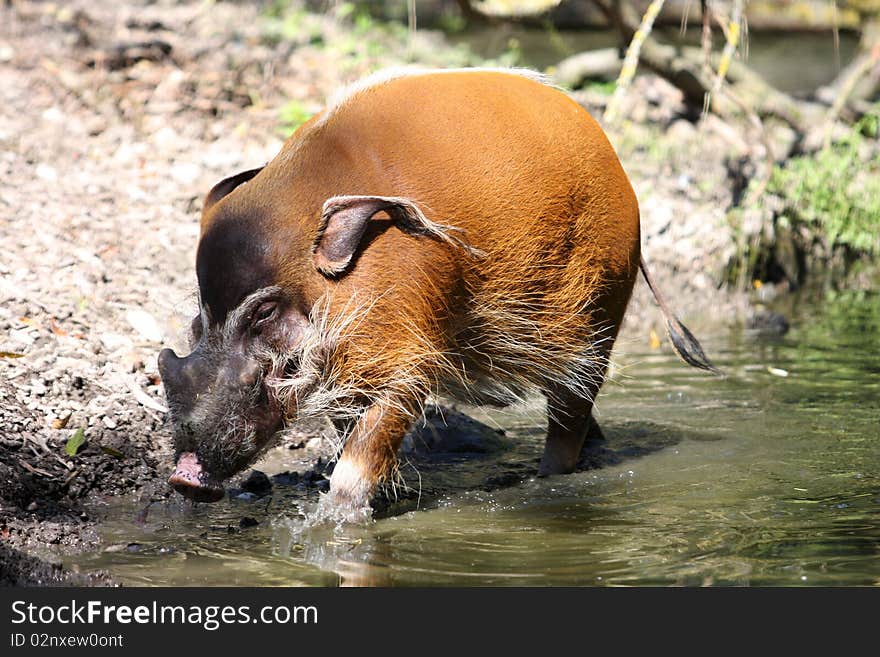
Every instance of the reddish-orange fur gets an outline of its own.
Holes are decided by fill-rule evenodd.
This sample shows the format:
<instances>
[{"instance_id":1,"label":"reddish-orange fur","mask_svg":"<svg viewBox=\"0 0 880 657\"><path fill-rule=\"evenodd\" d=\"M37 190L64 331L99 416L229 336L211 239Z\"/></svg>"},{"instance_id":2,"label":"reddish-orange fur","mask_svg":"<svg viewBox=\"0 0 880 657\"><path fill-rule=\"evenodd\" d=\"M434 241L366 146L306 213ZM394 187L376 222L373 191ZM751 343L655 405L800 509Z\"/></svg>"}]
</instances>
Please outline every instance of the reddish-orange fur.
<instances>
[{"instance_id":1,"label":"reddish-orange fur","mask_svg":"<svg viewBox=\"0 0 880 657\"><path fill-rule=\"evenodd\" d=\"M600 387L608 357L629 299L639 265L639 211L635 194L605 134L583 108L559 90L515 74L485 70L404 75L358 92L345 102L302 126L255 179L223 198L223 205L246 214L257 206L269 216L279 285L310 305L325 298L331 318L355 298L373 304L334 347L333 364L346 386L358 391L365 411L350 420L350 434L340 459L360 473L365 485L355 493L349 481L333 481L334 498L356 504L395 473L397 447L428 393L442 390L477 401L504 403L530 387L548 394L551 431L542 471L571 471L587 430L593 397ZM348 270L334 278L319 273L311 250L319 234L322 206L327 199L343 195L370 195L409 198L432 221L461 229L456 235L480 254L425 236L409 235L378 214L372 221ZM203 215L202 233L212 224L213 207Z\"/></svg>"}]
</instances>

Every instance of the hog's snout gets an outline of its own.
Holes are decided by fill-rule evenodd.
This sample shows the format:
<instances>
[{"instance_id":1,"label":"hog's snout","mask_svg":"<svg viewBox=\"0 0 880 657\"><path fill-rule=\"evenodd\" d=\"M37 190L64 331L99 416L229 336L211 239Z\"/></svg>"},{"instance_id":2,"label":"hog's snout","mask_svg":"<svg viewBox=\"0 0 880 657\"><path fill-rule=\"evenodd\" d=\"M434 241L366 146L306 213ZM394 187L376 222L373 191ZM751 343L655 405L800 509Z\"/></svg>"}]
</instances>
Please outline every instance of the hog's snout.
<instances>
[{"instance_id":1,"label":"hog's snout","mask_svg":"<svg viewBox=\"0 0 880 657\"><path fill-rule=\"evenodd\" d=\"M202 468L196 455L191 452L180 454L175 471L169 479L169 484L179 493L188 498L198 502L215 502L223 498L224 490L222 486L209 480Z\"/></svg>"},{"instance_id":2,"label":"hog's snout","mask_svg":"<svg viewBox=\"0 0 880 657\"><path fill-rule=\"evenodd\" d=\"M280 428L283 418L278 406L273 404L263 381L263 372L260 362L250 354L231 348L226 353L202 344L186 357L179 357L172 349L163 349L158 356L159 369L165 388L173 431L174 448L179 457L169 483L177 492L194 501L213 502L224 497L222 482L245 467L258 455Z\"/></svg>"}]
</instances>

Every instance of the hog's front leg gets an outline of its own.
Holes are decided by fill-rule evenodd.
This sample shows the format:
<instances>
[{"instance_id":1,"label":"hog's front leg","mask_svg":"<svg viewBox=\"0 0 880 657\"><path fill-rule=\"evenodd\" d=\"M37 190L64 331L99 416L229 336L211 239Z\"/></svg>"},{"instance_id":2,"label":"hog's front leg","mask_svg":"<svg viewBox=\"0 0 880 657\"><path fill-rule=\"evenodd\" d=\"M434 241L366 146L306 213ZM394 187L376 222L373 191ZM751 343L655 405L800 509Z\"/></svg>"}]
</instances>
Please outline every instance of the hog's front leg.
<instances>
[{"instance_id":1,"label":"hog's front leg","mask_svg":"<svg viewBox=\"0 0 880 657\"><path fill-rule=\"evenodd\" d=\"M408 414L400 407L383 403L374 403L358 418L348 436L342 453L330 479L330 492L321 503L329 504L344 517L369 517L370 501L380 484L393 480L398 466L397 452L402 440L412 421L412 415Z\"/></svg>"}]
</instances>

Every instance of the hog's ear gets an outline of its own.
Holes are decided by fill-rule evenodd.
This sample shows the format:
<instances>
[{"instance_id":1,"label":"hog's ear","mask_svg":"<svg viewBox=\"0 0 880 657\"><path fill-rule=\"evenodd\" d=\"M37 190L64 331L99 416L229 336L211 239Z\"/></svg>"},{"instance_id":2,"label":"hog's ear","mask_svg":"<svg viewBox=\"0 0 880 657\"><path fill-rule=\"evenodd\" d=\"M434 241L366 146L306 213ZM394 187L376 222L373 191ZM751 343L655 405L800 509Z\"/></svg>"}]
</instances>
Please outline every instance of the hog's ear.
<instances>
[{"instance_id":1,"label":"hog's ear","mask_svg":"<svg viewBox=\"0 0 880 657\"><path fill-rule=\"evenodd\" d=\"M319 233L313 246L313 260L318 270L326 275L337 275L347 268L366 230L369 220L379 212L386 212L397 228L409 234L430 237L464 249L472 255L479 253L453 234L461 229L430 221L414 202L406 198L374 196L337 196L329 199L324 203Z\"/></svg>"},{"instance_id":2,"label":"hog's ear","mask_svg":"<svg viewBox=\"0 0 880 657\"><path fill-rule=\"evenodd\" d=\"M203 212L205 212L212 206L239 186L255 177L264 167L261 167L241 172L222 180L211 189L205 198L203 205Z\"/></svg>"}]
</instances>

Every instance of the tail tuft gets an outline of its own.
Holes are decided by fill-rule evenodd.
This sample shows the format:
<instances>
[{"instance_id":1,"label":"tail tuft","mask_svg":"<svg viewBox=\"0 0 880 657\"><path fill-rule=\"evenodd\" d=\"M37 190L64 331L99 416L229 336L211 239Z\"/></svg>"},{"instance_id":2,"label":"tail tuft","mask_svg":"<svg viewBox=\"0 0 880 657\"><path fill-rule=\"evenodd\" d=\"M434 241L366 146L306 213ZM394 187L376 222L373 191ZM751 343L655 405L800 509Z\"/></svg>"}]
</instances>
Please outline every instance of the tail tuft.
<instances>
[{"instance_id":1,"label":"tail tuft","mask_svg":"<svg viewBox=\"0 0 880 657\"><path fill-rule=\"evenodd\" d=\"M676 352L685 363L693 367L705 370L720 375L720 370L714 366L704 352L699 342L686 326L681 323L676 316L672 316L667 320L666 327L670 339Z\"/></svg>"},{"instance_id":2,"label":"tail tuft","mask_svg":"<svg viewBox=\"0 0 880 657\"><path fill-rule=\"evenodd\" d=\"M709 360L695 336L685 327L671 311L659 291L656 287L643 258L640 258L640 268L645 279L666 320L666 329L676 352L685 363L696 368L702 369L719 375L723 374Z\"/></svg>"}]
</instances>

